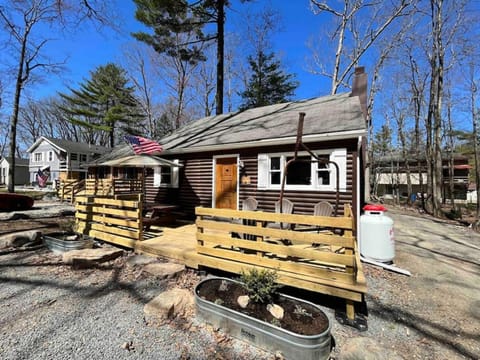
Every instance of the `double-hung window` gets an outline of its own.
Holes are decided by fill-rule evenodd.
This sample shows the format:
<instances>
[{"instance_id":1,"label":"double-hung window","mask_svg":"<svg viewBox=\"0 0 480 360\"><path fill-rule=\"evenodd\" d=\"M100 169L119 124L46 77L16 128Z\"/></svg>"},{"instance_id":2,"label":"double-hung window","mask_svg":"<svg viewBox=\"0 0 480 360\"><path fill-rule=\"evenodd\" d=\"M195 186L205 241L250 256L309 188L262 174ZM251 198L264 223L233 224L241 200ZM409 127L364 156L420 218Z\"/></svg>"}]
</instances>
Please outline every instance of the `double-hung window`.
<instances>
[{"instance_id":1,"label":"double-hung window","mask_svg":"<svg viewBox=\"0 0 480 360\"><path fill-rule=\"evenodd\" d=\"M43 153L41 152L37 152L33 154L33 161L36 162L42 162L43 160Z\"/></svg>"},{"instance_id":2,"label":"double-hung window","mask_svg":"<svg viewBox=\"0 0 480 360\"><path fill-rule=\"evenodd\" d=\"M305 152L298 153L297 160L293 161L294 153L258 154L258 189L280 189L285 174L285 189L294 190L309 190L336 191L336 177L339 176L339 191L346 191L346 149L335 149L331 150L323 150L315 152L316 158ZM338 165L338 174L335 166L332 162ZM287 171L285 168L288 163Z\"/></svg>"},{"instance_id":3,"label":"double-hung window","mask_svg":"<svg viewBox=\"0 0 480 360\"><path fill-rule=\"evenodd\" d=\"M159 187L167 187L178 188L179 184L178 183L178 167L172 166L173 167L167 166L161 166L154 168L154 186ZM175 163L178 163L178 160L174 160Z\"/></svg>"}]
</instances>

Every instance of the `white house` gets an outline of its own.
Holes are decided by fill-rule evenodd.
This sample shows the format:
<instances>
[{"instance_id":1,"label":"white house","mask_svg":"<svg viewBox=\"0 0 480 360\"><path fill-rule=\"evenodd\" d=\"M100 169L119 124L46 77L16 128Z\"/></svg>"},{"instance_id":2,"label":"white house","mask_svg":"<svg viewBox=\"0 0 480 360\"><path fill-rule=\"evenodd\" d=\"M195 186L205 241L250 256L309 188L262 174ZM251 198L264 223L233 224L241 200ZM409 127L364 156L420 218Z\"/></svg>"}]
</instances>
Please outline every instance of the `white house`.
<instances>
[{"instance_id":1,"label":"white house","mask_svg":"<svg viewBox=\"0 0 480 360\"><path fill-rule=\"evenodd\" d=\"M29 168L28 170L29 160L27 159L15 158L15 172L14 185L24 185L29 183ZM4 157L0 161L0 185L8 186L9 182L9 175L11 164L12 163L11 158Z\"/></svg>"},{"instance_id":2,"label":"white house","mask_svg":"<svg viewBox=\"0 0 480 360\"><path fill-rule=\"evenodd\" d=\"M65 178L84 179L87 173L87 169L84 165L90 162L108 150L108 148L84 143L80 143L67 140L50 138L42 136L26 151L30 153L29 166L29 177L31 182L36 182L36 176L39 169L45 169L49 167L50 175L48 182L54 182Z\"/></svg>"}]
</instances>

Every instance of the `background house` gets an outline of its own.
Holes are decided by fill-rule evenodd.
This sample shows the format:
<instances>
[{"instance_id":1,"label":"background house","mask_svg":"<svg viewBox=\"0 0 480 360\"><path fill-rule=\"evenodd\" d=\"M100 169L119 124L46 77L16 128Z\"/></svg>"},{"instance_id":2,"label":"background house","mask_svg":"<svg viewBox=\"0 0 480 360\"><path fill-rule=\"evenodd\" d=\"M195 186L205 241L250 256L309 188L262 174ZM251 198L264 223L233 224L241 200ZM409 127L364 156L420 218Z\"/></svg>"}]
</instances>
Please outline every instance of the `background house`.
<instances>
[{"instance_id":1,"label":"background house","mask_svg":"<svg viewBox=\"0 0 480 360\"><path fill-rule=\"evenodd\" d=\"M14 185L25 185L30 183L29 176L29 169L28 167L29 163L28 159L15 158L15 172ZM12 161L11 162L11 158L5 157L0 160L0 185L9 186L9 173Z\"/></svg>"},{"instance_id":2,"label":"background house","mask_svg":"<svg viewBox=\"0 0 480 360\"><path fill-rule=\"evenodd\" d=\"M29 163L29 177L31 182L35 183L38 170L49 167L50 173L50 178L48 181L53 183L57 180L68 178L77 179L85 179L87 172L86 164L90 162L107 151L107 148L89 144L81 143L60 139L56 139L42 136L27 150L30 154Z\"/></svg>"},{"instance_id":3,"label":"background house","mask_svg":"<svg viewBox=\"0 0 480 360\"><path fill-rule=\"evenodd\" d=\"M406 161L401 155L395 154L394 155L382 157L376 161L375 172L375 179L376 195L381 197L392 196L408 197ZM471 168L468 157L460 154L454 155L453 168L454 199L458 200L467 200L468 187L469 183L469 172ZM427 184L427 165L425 159L418 161L415 159L409 159L410 179L412 187L412 193L417 194L417 193L426 192ZM449 163L447 157L444 155L442 169L442 197L447 200L451 198L450 194L449 173Z\"/></svg>"}]
</instances>

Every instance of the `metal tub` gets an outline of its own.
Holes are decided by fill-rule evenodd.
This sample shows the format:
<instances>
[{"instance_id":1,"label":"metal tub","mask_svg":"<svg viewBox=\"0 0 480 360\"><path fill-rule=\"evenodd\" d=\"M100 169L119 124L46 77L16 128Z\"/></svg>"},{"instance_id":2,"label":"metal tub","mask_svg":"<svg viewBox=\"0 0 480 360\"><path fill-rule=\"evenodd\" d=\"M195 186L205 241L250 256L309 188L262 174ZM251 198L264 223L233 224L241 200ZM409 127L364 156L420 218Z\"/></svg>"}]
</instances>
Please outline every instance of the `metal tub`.
<instances>
[{"instance_id":1,"label":"metal tub","mask_svg":"<svg viewBox=\"0 0 480 360\"><path fill-rule=\"evenodd\" d=\"M280 351L286 359L299 360L319 360L328 359L331 351L331 325L329 321L328 328L323 333L316 335L301 335L294 333L257 319L206 300L198 296L199 290L203 283L213 280L224 280L230 282L239 282L226 278L216 278L210 278L202 281L195 287L195 300L197 316L209 323L219 328L234 337L247 342L262 349L273 352ZM280 294L281 297L293 299L299 302L313 306L322 311L316 304L283 294Z\"/></svg>"}]
</instances>

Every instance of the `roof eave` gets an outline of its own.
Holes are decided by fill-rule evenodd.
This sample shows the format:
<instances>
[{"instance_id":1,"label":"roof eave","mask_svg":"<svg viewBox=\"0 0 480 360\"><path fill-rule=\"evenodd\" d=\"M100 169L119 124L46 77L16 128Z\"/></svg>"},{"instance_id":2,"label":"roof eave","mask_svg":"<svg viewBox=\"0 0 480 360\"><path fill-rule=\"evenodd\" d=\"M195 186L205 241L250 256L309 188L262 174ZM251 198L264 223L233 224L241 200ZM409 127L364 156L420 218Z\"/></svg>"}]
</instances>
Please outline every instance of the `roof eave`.
<instances>
[{"instance_id":1,"label":"roof eave","mask_svg":"<svg viewBox=\"0 0 480 360\"><path fill-rule=\"evenodd\" d=\"M296 142L296 136L272 139L265 139L253 141L228 144L222 144L202 146L192 148L168 149L165 150L161 153L167 155L207 152L230 149L231 150L242 149L254 147L260 147L295 144ZM361 136L365 136L367 133L366 129L360 129L356 130L308 135L303 135L302 140L305 143L324 141L337 140L355 139Z\"/></svg>"}]
</instances>

